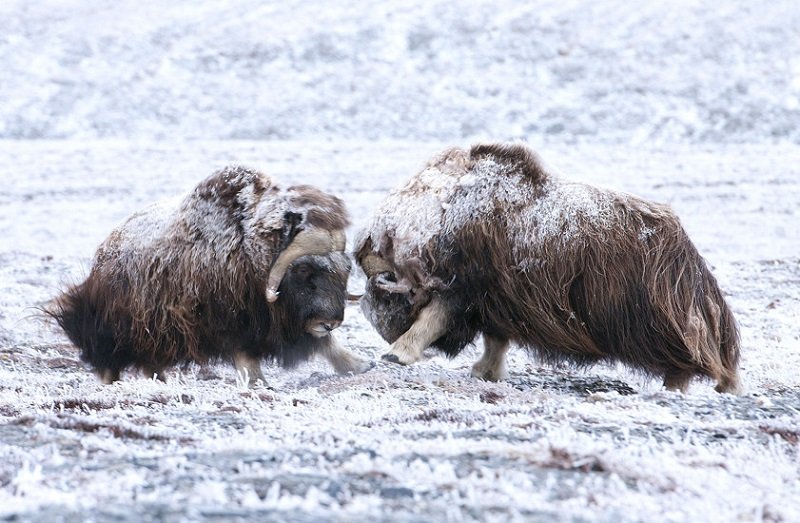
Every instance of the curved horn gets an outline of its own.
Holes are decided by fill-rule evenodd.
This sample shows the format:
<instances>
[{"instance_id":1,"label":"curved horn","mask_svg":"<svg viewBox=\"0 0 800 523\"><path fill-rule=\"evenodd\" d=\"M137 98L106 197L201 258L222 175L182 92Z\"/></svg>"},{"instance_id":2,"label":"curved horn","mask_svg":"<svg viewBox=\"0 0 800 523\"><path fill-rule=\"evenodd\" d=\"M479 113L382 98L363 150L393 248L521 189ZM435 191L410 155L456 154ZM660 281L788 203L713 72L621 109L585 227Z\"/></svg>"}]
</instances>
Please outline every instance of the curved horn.
<instances>
[{"instance_id":1,"label":"curved horn","mask_svg":"<svg viewBox=\"0 0 800 523\"><path fill-rule=\"evenodd\" d=\"M395 272L392 266L388 261L373 253L371 253L366 255L360 263L365 274L370 278L383 272Z\"/></svg>"},{"instance_id":2,"label":"curved horn","mask_svg":"<svg viewBox=\"0 0 800 523\"><path fill-rule=\"evenodd\" d=\"M344 230L336 230L332 231L312 228L304 230L297 234L290 244L278 256L270 271L266 293L267 301L271 303L277 300L278 296L277 290L289 266L298 258L305 255L321 255L336 251L344 251L346 242Z\"/></svg>"}]
</instances>

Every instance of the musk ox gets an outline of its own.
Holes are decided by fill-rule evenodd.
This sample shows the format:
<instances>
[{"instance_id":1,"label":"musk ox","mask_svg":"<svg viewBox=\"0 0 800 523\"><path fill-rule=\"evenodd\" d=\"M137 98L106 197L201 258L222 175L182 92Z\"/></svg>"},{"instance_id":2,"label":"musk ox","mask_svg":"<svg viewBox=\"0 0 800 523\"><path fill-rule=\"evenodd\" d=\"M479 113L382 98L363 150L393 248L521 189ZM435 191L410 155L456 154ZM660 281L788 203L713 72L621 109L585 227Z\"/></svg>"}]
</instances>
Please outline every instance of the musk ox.
<instances>
[{"instance_id":1,"label":"musk ox","mask_svg":"<svg viewBox=\"0 0 800 523\"><path fill-rule=\"evenodd\" d=\"M685 391L694 375L716 379L718 392L738 392L739 341L735 320L713 276L670 207L630 195L564 180L547 170L534 152L522 144L478 144L467 150L452 147L432 159L423 170L389 195L356 242L355 257L368 278L361 306L367 317L391 347L382 359L403 364L416 362L425 348L431 345L454 357L481 332L486 350L472 368L473 376L489 380L500 380L505 372L505 357L510 341L519 344L547 361L586 365L599 361L619 361L648 375L662 377L667 389Z\"/></svg>"},{"instance_id":2,"label":"musk ox","mask_svg":"<svg viewBox=\"0 0 800 523\"><path fill-rule=\"evenodd\" d=\"M347 295L346 284L352 264L344 251L347 215L342 201L311 186L299 185L283 189L265 174L243 167L227 167L212 174L184 197L154 204L132 215L99 246L88 278L57 297L47 311L81 350L81 358L92 366L105 384L119 379L121 369L137 367L146 375L164 379L163 370L173 365L222 359L232 360L237 369L251 384L263 377L259 362L263 358L290 366L317 354L327 358L338 373L361 372L371 365L344 349L329 332L342 323Z\"/></svg>"}]
</instances>

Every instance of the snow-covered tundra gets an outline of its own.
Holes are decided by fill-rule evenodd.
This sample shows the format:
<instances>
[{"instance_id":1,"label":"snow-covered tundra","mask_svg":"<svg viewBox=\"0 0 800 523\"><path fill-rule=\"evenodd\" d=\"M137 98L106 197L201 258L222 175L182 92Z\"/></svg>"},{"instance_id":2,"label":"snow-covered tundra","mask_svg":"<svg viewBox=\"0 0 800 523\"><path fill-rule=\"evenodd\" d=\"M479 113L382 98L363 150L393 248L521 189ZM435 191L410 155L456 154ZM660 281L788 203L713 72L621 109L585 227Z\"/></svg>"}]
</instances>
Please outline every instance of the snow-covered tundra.
<instances>
[{"instance_id":1,"label":"snow-covered tundra","mask_svg":"<svg viewBox=\"0 0 800 523\"><path fill-rule=\"evenodd\" d=\"M548 361L568 361L582 366L601 360L619 361L653 376L663 376L665 388L685 391L694 375L716 379L718 392L739 392L739 338L735 320L713 275L670 207L627 194L563 180L546 169L535 152L521 144L479 144L468 150L451 148L434 157L425 168L387 198L357 242L354 255L369 279L362 305L367 317L392 347L382 358L405 365L416 362L429 344L454 357L481 332L486 350L471 374L489 380L498 380L505 374L505 360L510 341L520 343Z\"/></svg>"},{"instance_id":2,"label":"snow-covered tundra","mask_svg":"<svg viewBox=\"0 0 800 523\"><path fill-rule=\"evenodd\" d=\"M265 357L289 366L318 353L329 360L338 372L362 372L370 365L343 348L330 333L343 322L350 262L344 253L347 216L343 201L312 186L300 185L282 189L263 173L242 167L227 167L206 178L184 198L160 202L132 215L99 246L89 278L59 295L49 311L105 383L116 381L122 369L132 366L163 379L163 369L176 364L229 358L250 382L263 378L259 361Z\"/></svg>"}]
</instances>

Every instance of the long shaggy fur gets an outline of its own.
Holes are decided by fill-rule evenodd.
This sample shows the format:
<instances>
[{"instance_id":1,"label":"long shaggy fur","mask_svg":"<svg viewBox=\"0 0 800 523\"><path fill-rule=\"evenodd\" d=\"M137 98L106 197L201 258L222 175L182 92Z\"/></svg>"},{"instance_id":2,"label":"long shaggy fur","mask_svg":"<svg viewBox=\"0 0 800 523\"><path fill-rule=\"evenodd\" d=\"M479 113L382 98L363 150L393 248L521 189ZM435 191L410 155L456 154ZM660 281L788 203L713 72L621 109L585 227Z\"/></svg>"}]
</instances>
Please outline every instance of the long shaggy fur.
<instances>
[{"instance_id":1,"label":"long shaggy fur","mask_svg":"<svg viewBox=\"0 0 800 523\"><path fill-rule=\"evenodd\" d=\"M737 391L739 344L736 324L713 275L683 229L676 215L666 206L629 195L565 181L548 172L534 152L520 144L480 144L468 150L450 149L437 156L417 175L387 198L369 227L358 239L354 256L363 267L377 256L393 270L370 275L363 306L373 324L391 344L413 322L416 314L436 296L445 306L448 319L444 334L432 344L454 357L481 332L494 339L515 341L550 362L568 361L583 366L600 360L619 361L651 375L663 376L666 384L682 389L695 374L716 379L719 391ZM408 221L421 215L425 225L419 228ZM390 286L375 284L390 278Z\"/></svg>"},{"instance_id":2,"label":"long shaggy fur","mask_svg":"<svg viewBox=\"0 0 800 523\"><path fill-rule=\"evenodd\" d=\"M98 250L88 279L59 295L49 312L81 352L81 357L100 372L111 371L112 375L129 366L157 369L192 361L201 363L220 358L231 359L234 350L290 365L307 358L325 339L317 339L304 332L304 319L296 316L302 308L287 294L272 304L266 302L265 293L270 267L279 253L307 226L341 231L348 223L343 202L308 185L280 189L267 175L242 167L228 167L207 178L183 199L155 204L131 216L107 238ZM341 252L312 258L311 263L322 264L331 284L333 309L344 308L349 262Z\"/></svg>"}]
</instances>

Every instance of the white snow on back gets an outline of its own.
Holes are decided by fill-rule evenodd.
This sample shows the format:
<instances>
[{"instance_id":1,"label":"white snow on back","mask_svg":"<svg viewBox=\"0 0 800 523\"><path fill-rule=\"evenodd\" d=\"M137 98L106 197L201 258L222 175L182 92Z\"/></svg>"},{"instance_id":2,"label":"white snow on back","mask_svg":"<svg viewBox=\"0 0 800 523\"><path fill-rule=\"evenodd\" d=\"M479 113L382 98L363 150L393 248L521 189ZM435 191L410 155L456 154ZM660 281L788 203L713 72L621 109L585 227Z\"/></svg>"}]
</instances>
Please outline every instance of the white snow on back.
<instances>
[{"instance_id":1,"label":"white snow on back","mask_svg":"<svg viewBox=\"0 0 800 523\"><path fill-rule=\"evenodd\" d=\"M180 195L158 201L134 213L119 226L115 230L130 251L138 251L151 248L155 242L162 240L169 229L174 223L178 216L181 205L185 199L185 195Z\"/></svg>"},{"instance_id":2,"label":"white snow on back","mask_svg":"<svg viewBox=\"0 0 800 523\"><path fill-rule=\"evenodd\" d=\"M484 157L477 161L468 173L460 177L457 186L458 190L453 194L450 205L445 211L443 233L452 234L462 228L470 221L495 220L497 213L510 206L532 199L533 193L530 183L510 166L497 162L493 157Z\"/></svg>"},{"instance_id":3,"label":"white snow on back","mask_svg":"<svg viewBox=\"0 0 800 523\"><path fill-rule=\"evenodd\" d=\"M369 231L376 240L386 233L394 239L395 257L400 260L416 256L427 243L442 236L451 236L469 223L505 221L513 245L515 261L523 268L536 261L529 259L530 250L546 242L563 247L580 241L586 225L599 232L614 226L613 205L615 194L610 191L582 183L568 181L555 174L548 174L547 180L539 185L532 184L513 166L497 162L493 157L483 157L468 170L428 167L412 178L404 185L392 192L376 213L375 221Z\"/></svg>"},{"instance_id":4,"label":"white snow on back","mask_svg":"<svg viewBox=\"0 0 800 523\"><path fill-rule=\"evenodd\" d=\"M449 235L459 230L470 220L491 219L499 200L515 200L521 198L529 189L519 174L508 175L509 168L496 162L491 158L482 158L466 170L449 161L439 165L428 166L390 194L376 211L374 221L367 231L377 242L386 233L393 239L396 260L405 260L417 256L427 243L443 235ZM456 161L462 160L468 153L461 151Z\"/></svg>"},{"instance_id":5,"label":"white snow on back","mask_svg":"<svg viewBox=\"0 0 800 523\"><path fill-rule=\"evenodd\" d=\"M606 229L613 225L613 193L581 183L552 179L543 187L544 191L541 196L530 200L528 205L522 208L519 215L510 220L510 233L514 239L514 245L538 246L547 241L555 239L555 244L564 246L580 240L586 224L596 230ZM526 261L518 257L520 264Z\"/></svg>"}]
</instances>

